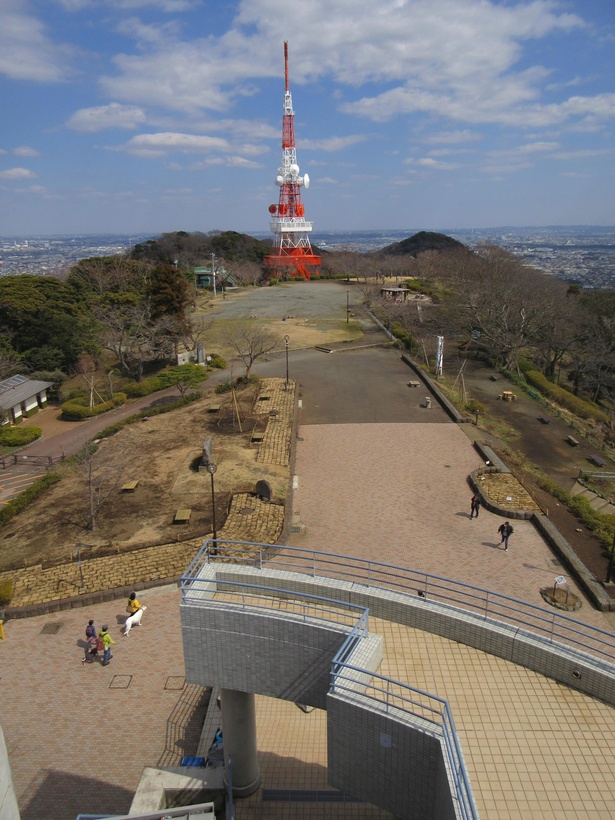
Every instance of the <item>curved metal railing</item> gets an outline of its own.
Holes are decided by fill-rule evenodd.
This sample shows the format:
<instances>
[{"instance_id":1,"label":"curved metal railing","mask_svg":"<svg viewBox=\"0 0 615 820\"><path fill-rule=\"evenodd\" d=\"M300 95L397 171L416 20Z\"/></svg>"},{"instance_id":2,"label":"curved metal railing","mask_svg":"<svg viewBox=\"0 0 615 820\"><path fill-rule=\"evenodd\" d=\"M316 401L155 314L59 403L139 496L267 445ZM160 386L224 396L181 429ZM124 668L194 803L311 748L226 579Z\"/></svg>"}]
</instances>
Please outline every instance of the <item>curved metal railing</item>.
<instances>
[{"instance_id":1,"label":"curved metal railing","mask_svg":"<svg viewBox=\"0 0 615 820\"><path fill-rule=\"evenodd\" d=\"M485 619L490 619L528 631L538 636L547 643L562 643L589 654L608 664L615 664L615 635L554 610L549 610L522 600L444 577L385 563L334 553L328 553L296 547L278 546L248 542L224 541L217 539L216 554L210 554L209 546L212 542L207 540L186 571L183 578L196 577L201 566L207 562L234 563L260 568L267 564L270 568L365 585L369 587L386 589L446 606L461 608Z\"/></svg>"}]
</instances>

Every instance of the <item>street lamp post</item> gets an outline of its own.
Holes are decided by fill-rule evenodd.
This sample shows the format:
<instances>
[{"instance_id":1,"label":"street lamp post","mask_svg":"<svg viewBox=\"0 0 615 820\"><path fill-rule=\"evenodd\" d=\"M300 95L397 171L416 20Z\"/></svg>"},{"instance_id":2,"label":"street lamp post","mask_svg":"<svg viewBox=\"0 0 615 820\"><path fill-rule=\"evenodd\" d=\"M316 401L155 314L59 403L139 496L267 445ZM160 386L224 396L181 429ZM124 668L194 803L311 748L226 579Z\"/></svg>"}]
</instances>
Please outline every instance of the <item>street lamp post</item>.
<instances>
[{"instance_id":1,"label":"street lamp post","mask_svg":"<svg viewBox=\"0 0 615 820\"><path fill-rule=\"evenodd\" d=\"M216 295L216 282L215 259L215 254L212 253L212 272L213 292L213 296L215 299Z\"/></svg>"},{"instance_id":2,"label":"street lamp post","mask_svg":"<svg viewBox=\"0 0 615 820\"><path fill-rule=\"evenodd\" d=\"M347 289L346 294L346 310L347 318L346 320L348 324L349 322L349 292Z\"/></svg>"},{"instance_id":3,"label":"street lamp post","mask_svg":"<svg viewBox=\"0 0 615 820\"><path fill-rule=\"evenodd\" d=\"M284 339L285 343L285 351L286 367L286 371L285 390L288 391L289 377L289 336L285 335Z\"/></svg>"},{"instance_id":4,"label":"street lamp post","mask_svg":"<svg viewBox=\"0 0 615 820\"><path fill-rule=\"evenodd\" d=\"M207 471L210 475L211 479L212 514L213 543L213 547L210 551L210 555L217 555L218 548L217 543L216 511L215 504L215 494L214 475L217 469L217 465L211 461L207 465Z\"/></svg>"}]
</instances>

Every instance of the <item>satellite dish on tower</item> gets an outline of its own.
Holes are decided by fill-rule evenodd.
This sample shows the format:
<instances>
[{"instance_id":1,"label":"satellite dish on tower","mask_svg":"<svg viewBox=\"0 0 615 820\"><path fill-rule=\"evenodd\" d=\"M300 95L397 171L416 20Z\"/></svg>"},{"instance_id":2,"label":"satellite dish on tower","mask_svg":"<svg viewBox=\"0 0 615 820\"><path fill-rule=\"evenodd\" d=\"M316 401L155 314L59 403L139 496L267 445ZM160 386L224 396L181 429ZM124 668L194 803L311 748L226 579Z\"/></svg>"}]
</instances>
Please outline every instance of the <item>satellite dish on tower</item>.
<instances>
[{"instance_id":1,"label":"satellite dish on tower","mask_svg":"<svg viewBox=\"0 0 615 820\"><path fill-rule=\"evenodd\" d=\"M307 189L309 188L310 180L309 176L306 172L303 177L303 183L305 188Z\"/></svg>"}]
</instances>

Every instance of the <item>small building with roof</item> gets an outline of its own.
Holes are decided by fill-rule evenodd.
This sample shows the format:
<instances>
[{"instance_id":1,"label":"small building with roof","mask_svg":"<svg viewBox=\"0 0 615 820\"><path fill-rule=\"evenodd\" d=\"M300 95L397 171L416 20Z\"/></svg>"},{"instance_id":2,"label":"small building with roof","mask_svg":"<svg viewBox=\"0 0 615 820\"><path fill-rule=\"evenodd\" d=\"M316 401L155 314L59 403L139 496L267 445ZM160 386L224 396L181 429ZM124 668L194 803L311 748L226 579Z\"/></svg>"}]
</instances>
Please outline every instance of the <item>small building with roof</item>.
<instances>
[{"instance_id":1,"label":"small building with roof","mask_svg":"<svg viewBox=\"0 0 615 820\"><path fill-rule=\"evenodd\" d=\"M0 412L3 424L11 423L16 424L20 423L23 419L31 416L47 405L47 391L54 385L50 382L30 379L22 375L15 375L0 382Z\"/></svg>"}]
</instances>

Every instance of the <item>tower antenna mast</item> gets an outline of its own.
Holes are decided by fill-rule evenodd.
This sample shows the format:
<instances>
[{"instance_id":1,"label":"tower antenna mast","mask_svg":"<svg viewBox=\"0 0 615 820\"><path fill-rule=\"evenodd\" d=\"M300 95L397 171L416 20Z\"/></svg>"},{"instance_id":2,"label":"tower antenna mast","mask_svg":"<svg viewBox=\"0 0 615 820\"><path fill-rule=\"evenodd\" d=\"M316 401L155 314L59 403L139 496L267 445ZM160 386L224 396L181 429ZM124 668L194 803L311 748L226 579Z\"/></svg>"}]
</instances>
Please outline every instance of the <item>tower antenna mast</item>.
<instances>
[{"instance_id":1,"label":"tower antenna mast","mask_svg":"<svg viewBox=\"0 0 615 820\"><path fill-rule=\"evenodd\" d=\"M310 180L307 173L301 176L297 162L294 129L294 114L291 94L289 88L288 53L288 44L285 40L284 45L285 75L285 89L282 128L282 162L277 172L275 182L280 188L278 203L268 206L271 217L270 228L274 236L273 253L264 258L265 263L277 279L281 276L310 279L312 269L321 264L321 258L313 253L308 236L312 229L312 223L305 220L305 213L301 195L301 187L308 188Z\"/></svg>"}]
</instances>

